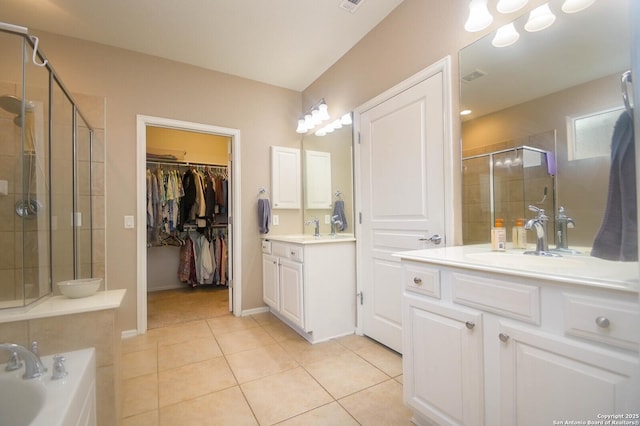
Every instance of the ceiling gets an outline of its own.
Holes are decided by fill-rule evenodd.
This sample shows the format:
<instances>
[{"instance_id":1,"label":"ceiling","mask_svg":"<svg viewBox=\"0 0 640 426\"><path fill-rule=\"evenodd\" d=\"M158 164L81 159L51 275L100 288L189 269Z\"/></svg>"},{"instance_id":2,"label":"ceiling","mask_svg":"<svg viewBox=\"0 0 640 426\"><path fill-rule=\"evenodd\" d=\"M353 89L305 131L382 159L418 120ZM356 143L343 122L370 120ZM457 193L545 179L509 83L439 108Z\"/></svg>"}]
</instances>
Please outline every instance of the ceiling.
<instances>
[{"instance_id":1,"label":"ceiling","mask_svg":"<svg viewBox=\"0 0 640 426\"><path fill-rule=\"evenodd\" d=\"M165 58L298 91L304 90L404 0L360 0L354 14L342 8L341 3L356 4L358 0L130 0L0 0L1 21L29 28L86 40Z\"/></svg>"}]
</instances>

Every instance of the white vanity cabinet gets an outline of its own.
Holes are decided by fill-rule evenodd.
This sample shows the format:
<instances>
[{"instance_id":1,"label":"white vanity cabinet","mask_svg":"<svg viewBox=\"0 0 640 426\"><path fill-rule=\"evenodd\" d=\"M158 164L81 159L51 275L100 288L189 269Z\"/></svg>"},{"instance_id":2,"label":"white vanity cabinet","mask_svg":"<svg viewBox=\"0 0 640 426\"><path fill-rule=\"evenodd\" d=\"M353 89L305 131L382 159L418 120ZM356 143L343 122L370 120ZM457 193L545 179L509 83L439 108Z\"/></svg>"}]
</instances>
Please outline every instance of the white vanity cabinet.
<instances>
[{"instance_id":1,"label":"white vanity cabinet","mask_svg":"<svg viewBox=\"0 0 640 426\"><path fill-rule=\"evenodd\" d=\"M415 414L414 421L420 425L551 425L555 421L597 421L607 414L638 415L640 396L640 308L637 290L616 285L609 286L549 279L531 274L520 275L513 270L492 272L486 266L475 269L468 264L455 265L450 256L441 262L431 258L421 261L419 256L401 254L404 278L403 309L403 338L404 398Z\"/></svg>"},{"instance_id":2,"label":"white vanity cabinet","mask_svg":"<svg viewBox=\"0 0 640 426\"><path fill-rule=\"evenodd\" d=\"M263 255L263 302L269 306L271 312L282 320L311 343L315 343L354 333L356 313L355 298L355 238L315 239L308 237L283 237L270 237L262 241Z\"/></svg>"}]
</instances>

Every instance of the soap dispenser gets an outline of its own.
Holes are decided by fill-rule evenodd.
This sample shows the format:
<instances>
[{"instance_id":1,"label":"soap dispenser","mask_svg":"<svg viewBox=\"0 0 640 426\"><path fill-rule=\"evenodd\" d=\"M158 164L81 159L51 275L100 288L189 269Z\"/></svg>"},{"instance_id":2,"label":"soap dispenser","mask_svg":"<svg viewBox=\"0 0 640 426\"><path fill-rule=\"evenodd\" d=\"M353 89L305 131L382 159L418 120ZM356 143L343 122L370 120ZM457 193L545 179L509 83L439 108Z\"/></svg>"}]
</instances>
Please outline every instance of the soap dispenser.
<instances>
[{"instance_id":1,"label":"soap dispenser","mask_svg":"<svg viewBox=\"0 0 640 426\"><path fill-rule=\"evenodd\" d=\"M491 230L491 249L494 251L506 251L506 230L503 224L503 219L499 218L495 218L495 226Z\"/></svg>"},{"instance_id":2,"label":"soap dispenser","mask_svg":"<svg viewBox=\"0 0 640 426\"><path fill-rule=\"evenodd\" d=\"M526 230L524 227L524 219L518 218L515 225L512 229L512 241L514 249L527 249L527 237Z\"/></svg>"}]
</instances>

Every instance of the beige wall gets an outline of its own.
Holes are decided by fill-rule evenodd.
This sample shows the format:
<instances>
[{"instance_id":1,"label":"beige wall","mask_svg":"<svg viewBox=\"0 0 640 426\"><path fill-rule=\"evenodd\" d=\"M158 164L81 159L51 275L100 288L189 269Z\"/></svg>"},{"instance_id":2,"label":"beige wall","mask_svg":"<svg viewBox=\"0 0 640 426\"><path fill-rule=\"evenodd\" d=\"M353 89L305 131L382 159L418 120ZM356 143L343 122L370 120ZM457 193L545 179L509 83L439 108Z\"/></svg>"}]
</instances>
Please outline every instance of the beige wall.
<instances>
[{"instance_id":1,"label":"beige wall","mask_svg":"<svg viewBox=\"0 0 640 426\"><path fill-rule=\"evenodd\" d=\"M147 153L163 155L170 154L175 155L177 160L187 162L212 164L226 166L228 163L228 144L231 138L224 136L157 127L147 126L146 133L146 149Z\"/></svg>"},{"instance_id":2,"label":"beige wall","mask_svg":"<svg viewBox=\"0 0 640 426\"><path fill-rule=\"evenodd\" d=\"M261 256L255 206L258 187L269 187L269 145L299 146L300 138L295 132L295 124L301 109L300 93L232 76L132 52L51 34L34 32L40 36L43 50L71 92L102 96L106 98L105 166L106 170L106 275L109 288L125 288L127 292L122 308L121 323L124 330L136 329L136 231L123 228L123 216L136 214L136 115L141 114L240 129L242 172L240 194L242 206L242 242L243 310L262 306L261 271ZM281 218L282 224L275 232L300 232L302 225L301 212L293 212Z\"/></svg>"},{"instance_id":3,"label":"beige wall","mask_svg":"<svg viewBox=\"0 0 640 426\"><path fill-rule=\"evenodd\" d=\"M302 94L296 92L124 50L35 31L41 38L41 46L71 92L106 96L106 186L107 194L106 223L108 230L106 239L107 277L110 288L128 289L122 312L122 325L125 330L136 328L136 232L123 229L123 216L135 214L136 204L135 178L136 162L136 113L240 129L241 133L242 185L240 189L243 235L242 242L243 310L263 306L261 294L261 256L255 209L257 188L269 186L269 145L299 146L300 138L295 132L296 121L301 111L323 97L327 100L332 115L338 117L449 54L452 58L453 139L457 152L459 138L457 74L457 53L460 48L515 17L507 15L497 17L493 25L482 33L468 34L462 30L468 7L467 0L406 0ZM273 233L302 232L302 211L281 211L280 216L281 226L274 228ZM535 0L527 8L544 2Z\"/></svg>"}]
</instances>

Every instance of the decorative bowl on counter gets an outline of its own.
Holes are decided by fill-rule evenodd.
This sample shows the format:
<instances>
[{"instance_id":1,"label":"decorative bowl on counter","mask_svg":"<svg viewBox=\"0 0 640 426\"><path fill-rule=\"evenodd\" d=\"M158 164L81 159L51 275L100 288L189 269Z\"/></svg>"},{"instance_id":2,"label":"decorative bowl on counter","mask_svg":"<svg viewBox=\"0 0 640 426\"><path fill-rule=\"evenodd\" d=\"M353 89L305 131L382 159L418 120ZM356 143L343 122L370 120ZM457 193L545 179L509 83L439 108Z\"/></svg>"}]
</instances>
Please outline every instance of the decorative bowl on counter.
<instances>
[{"instance_id":1,"label":"decorative bowl on counter","mask_svg":"<svg viewBox=\"0 0 640 426\"><path fill-rule=\"evenodd\" d=\"M70 298L81 298L90 296L96 293L100 286L103 280L102 278L86 278L82 279L70 280L56 283L62 294Z\"/></svg>"}]
</instances>

